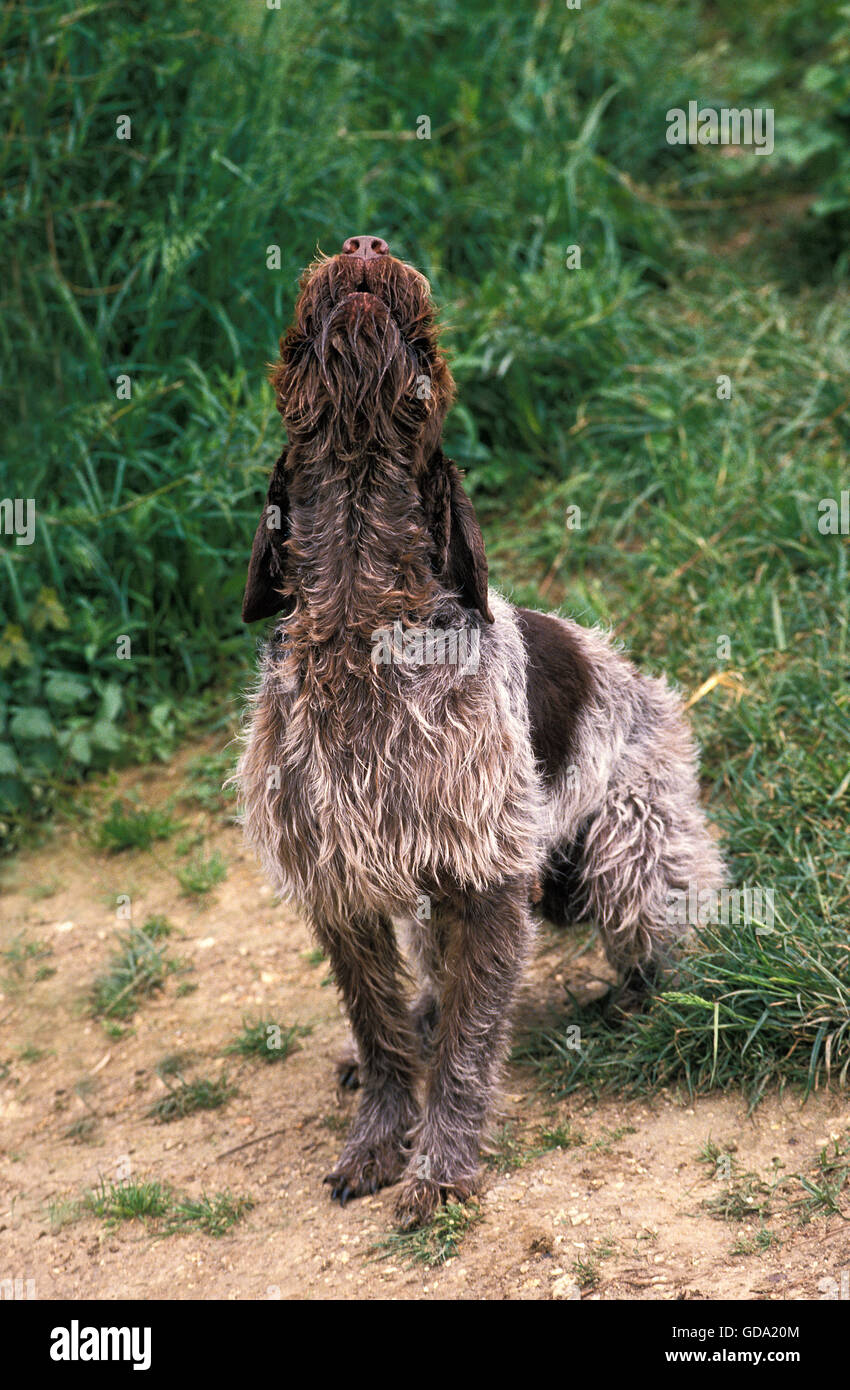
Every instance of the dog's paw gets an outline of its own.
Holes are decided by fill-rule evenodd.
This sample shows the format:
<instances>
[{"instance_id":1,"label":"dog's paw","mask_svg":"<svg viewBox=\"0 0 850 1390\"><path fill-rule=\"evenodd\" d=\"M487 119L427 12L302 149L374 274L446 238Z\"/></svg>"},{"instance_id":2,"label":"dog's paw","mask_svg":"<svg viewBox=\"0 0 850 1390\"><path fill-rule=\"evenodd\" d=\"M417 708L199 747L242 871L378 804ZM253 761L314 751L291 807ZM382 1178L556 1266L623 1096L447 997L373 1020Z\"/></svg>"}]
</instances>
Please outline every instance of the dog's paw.
<instances>
[{"instance_id":1,"label":"dog's paw","mask_svg":"<svg viewBox=\"0 0 850 1390\"><path fill-rule=\"evenodd\" d=\"M404 1158L401 1141L390 1138L344 1151L335 1170L325 1177L324 1183L331 1187L331 1199L340 1203L343 1208L350 1198L374 1194L381 1188L397 1181L404 1167Z\"/></svg>"},{"instance_id":2,"label":"dog's paw","mask_svg":"<svg viewBox=\"0 0 850 1390\"><path fill-rule=\"evenodd\" d=\"M395 1221L400 1230L409 1231L428 1224L434 1217L441 1204L448 1202L462 1203L474 1196L477 1186L477 1182L464 1180L453 1183L439 1183L429 1178L408 1177L403 1184L395 1204Z\"/></svg>"}]
</instances>

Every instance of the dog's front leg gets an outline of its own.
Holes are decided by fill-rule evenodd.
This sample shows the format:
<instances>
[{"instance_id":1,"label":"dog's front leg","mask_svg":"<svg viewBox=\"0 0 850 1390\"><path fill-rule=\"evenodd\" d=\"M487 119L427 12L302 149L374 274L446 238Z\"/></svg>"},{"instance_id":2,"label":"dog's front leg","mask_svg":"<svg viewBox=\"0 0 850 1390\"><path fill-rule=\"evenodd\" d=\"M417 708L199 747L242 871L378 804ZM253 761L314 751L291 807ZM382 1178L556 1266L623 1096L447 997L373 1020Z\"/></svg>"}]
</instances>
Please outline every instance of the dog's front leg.
<instances>
[{"instance_id":1,"label":"dog's front leg","mask_svg":"<svg viewBox=\"0 0 850 1390\"><path fill-rule=\"evenodd\" d=\"M350 1133L334 1171L324 1180L332 1186L332 1196L344 1205L348 1198L370 1193L397 1180L404 1167L404 1144L418 1117L415 1096L417 1046L410 1022L408 1005L402 989L402 964L391 920L377 915L364 914L350 917L343 925L314 920L315 934L328 955L349 1016L360 1059L360 1103Z\"/></svg>"},{"instance_id":2,"label":"dog's front leg","mask_svg":"<svg viewBox=\"0 0 850 1390\"><path fill-rule=\"evenodd\" d=\"M512 1001L530 945L532 933L527 883L512 882L478 894L457 894L447 906L451 916L445 973L433 1059L428 1078L426 1106L396 1206L396 1215L403 1228L414 1227L428 1221L441 1201L452 1197L463 1200L477 1189L480 1139L488 1115L499 1068L508 1047Z\"/></svg>"}]
</instances>

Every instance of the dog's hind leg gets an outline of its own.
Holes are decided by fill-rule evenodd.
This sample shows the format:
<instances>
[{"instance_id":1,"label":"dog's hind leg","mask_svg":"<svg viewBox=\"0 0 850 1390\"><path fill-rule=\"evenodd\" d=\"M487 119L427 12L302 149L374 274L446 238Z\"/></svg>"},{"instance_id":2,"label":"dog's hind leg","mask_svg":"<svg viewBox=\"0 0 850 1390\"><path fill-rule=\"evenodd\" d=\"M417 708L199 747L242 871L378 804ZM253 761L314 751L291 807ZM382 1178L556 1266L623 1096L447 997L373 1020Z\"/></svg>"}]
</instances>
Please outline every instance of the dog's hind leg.
<instances>
[{"instance_id":1,"label":"dog's hind leg","mask_svg":"<svg viewBox=\"0 0 850 1390\"><path fill-rule=\"evenodd\" d=\"M348 1198L370 1193L398 1179L404 1165L404 1144L418 1117L414 1091L418 1068L416 1044L402 983L404 969L390 918L362 913L339 925L313 919L317 938L328 956L347 1009L358 1054L361 1093L357 1114L337 1165L325 1180L332 1188L332 1197L344 1204Z\"/></svg>"},{"instance_id":2,"label":"dog's hind leg","mask_svg":"<svg viewBox=\"0 0 850 1390\"><path fill-rule=\"evenodd\" d=\"M528 906L529 884L516 882L475 894L459 893L439 910L447 913L445 970L423 1118L416 1134L395 1211L401 1227L409 1228L428 1222L441 1200L451 1197L463 1200L477 1188L480 1138L489 1113L498 1070L507 1049L513 997L530 945L533 930Z\"/></svg>"}]
</instances>

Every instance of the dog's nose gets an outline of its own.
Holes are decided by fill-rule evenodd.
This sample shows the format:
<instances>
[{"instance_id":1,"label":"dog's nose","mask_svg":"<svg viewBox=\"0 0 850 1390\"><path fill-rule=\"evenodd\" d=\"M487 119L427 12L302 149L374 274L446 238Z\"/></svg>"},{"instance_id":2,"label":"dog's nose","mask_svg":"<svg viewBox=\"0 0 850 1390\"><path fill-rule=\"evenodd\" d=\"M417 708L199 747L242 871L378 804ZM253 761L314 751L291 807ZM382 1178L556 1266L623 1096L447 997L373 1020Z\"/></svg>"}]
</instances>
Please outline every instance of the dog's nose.
<instances>
[{"instance_id":1,"label":"dog's nose","mask_svg":"<svg viewBox=\"0 0 850 1390\"><path fill-rule=\"evenodd\" d=\"M342 254L357 256L367 260L387 255L389 251L388 244L378 236L360 235L347 238L342 247Z\"/></svg>"}]
</instances>

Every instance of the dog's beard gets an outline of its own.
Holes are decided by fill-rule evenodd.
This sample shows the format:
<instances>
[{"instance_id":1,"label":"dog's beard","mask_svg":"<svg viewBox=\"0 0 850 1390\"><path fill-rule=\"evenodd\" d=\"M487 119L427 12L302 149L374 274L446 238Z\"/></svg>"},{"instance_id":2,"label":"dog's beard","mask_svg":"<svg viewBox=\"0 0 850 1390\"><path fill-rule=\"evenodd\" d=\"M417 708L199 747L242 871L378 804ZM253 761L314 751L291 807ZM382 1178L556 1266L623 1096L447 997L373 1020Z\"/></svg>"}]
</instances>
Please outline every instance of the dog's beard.
<instances>
[{"instance_id":1,"label":"dog's beard","mask_svg":"<svg viewBox=\"0 0 850 1390\"><path fill-rule=\"evenodd\" d=\"M389 256L367 261L345 255L315 263L302 283L295 322L281 345L281 362L271 373L291 444L302 445L311 457L331 451L337 458L348 460L378 451L405 459L414 470L439 440L442 422L454 385L439 349L426 280L418 272Z\"/></svg>"},{"instance_id":2,"label":"dog's beard","mask_svg":"<svg viewBox=\"0 0 850 1390\"><path fill-rule=\"evenodd\" d=\"M294 360L287 391L285 418L291 434L322 436L338 457L347 458L377 447L394 453L415 451L429 413L431 375L427 363L406 341L385 304L369 293L357 291L347 295L329 311L316 338L304 344Z\"/></svg>"}]
</instances>

